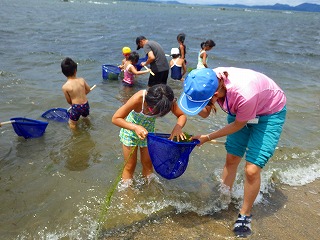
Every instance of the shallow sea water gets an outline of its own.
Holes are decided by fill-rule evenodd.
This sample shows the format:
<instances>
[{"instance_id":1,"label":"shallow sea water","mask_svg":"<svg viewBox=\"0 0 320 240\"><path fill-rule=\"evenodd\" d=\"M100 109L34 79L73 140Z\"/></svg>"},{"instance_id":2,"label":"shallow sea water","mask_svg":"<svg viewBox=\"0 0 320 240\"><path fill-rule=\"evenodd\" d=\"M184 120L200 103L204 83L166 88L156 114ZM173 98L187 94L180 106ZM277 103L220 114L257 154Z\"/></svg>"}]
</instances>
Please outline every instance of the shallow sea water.
<instances>
[{"instance_id":1,"label":"shallow sea water","mask_svg":"<svg viewBox=\"0 0 320 240\"><path fill-rule=\"evenodd\" d=\"M112 236L121 238L121 234L140 222L147 223L171 214L182 214L190 212L201 216L219 214L227 205L220 200L220 176L225 157L223 144L209 144L193 150L186 172L178 179L166 180L158 176L147 185L138 173L142 170L138 164L134 186L126 191L117 191L112 195L110 208L105 215L106 221L101 228L101 232L97 233L98 222L108 194L118 176L123 163L122 151L118 136L120 130L110 122L113 114L134 92L146 88L148 76L138 76L136 85L131 89L124 89L119 81L107 81L102 79L101 66L105 64L119 64L122 58L121 50L124 45L135 49L135 38L140 35L159 42L168 54L172 47L177 47L176 36L179 32L186 32L186 39L188 67L195 67L201 42L211 38L218 44L209 54L209 67L228 66L250 68L263 72L275 80L286 93L288 100L288 110L287 121L275 155L263 171L261 193L257 199L257 204L266 203L266 196L274 190L274 184L278 183L299 186L315 181L319 176L319 126L320 94L318 76L320 64L320 31L318 27L319 14L313 13L270 11L246 11L234 9L220 10L212 7L147 3L100 1L39 1L4 0L2 6L2 16L0 24L0 122L7 121L13 117L25 117L42 120L41 114L52 107L68 107L61 90L65 79L60 70L61 60L68 55L78 63L78 76L84 77L90 85L98 85L88 96L91 107L90 122L81 121L78 132L71 132L65 123L50 122L43 137L26 140L17 136L10 125L0 127L0 198L2 203L0 209L0 233L3 239L93 239L99 236ZM194 134L210 132L225 125L225 114L218 109L218 114L207 119L189 116L185 131ZM240 206L243 187L243 173L240 166L232 197L234 207ZM156 128L158 132L169 133L175 121L174 117L169 115L157 121ZM182 87L180 82L169 79L168 83L179 97Z\"/></svg>"}]
</instances>

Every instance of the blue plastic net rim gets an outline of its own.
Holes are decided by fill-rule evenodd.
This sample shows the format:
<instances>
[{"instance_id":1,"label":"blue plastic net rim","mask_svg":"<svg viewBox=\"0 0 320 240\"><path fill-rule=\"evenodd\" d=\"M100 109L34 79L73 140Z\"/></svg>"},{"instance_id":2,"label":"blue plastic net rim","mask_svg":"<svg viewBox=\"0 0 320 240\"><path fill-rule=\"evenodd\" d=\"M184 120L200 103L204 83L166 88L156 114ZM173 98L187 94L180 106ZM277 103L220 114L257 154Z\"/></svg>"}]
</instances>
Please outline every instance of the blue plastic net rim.
<instances>
[{"instance_id":1,"label":"blue plastic net rim","mask_svg":"<svg viewBox=\"0 0 320 240\"><path fill-rule=\"evenodd\" d=\"M60 107L56 108L53 108L48 110L41 115L43 117L45 117L48 113L58 111L62 112L66 112L67 114L68 110L64 108L58 108Z\"/></svg>"},{"instance_id":2,"label":"blue plastic net rim","mask_svg":"<svg viewBox=\"0 0 320 240\"><path fill-rule=\"evenodd\" d=\"M190 142L176 142L168 139L170 136L170 134L158 133L148 133L147 140L149 153L154 169L158 174L164 178L171 180L180 177L184 173L187 168L189 160L189 156L194 148L200 141L196 139Z\"/></svg>"},{"instance_id":3,"label":"blue plastic net rim","mask_svg":"<svg viewBox=\"0 0 320 240\"><path fill-rule=\"evenodd\" d=\"M161 142L165 142L169 144L176 145L196 145L200 143L201 142L197 139L193 139L192 141L188 142L179 142L167 139L170 137L170 134L162 133L148 133L148 137L156 139Z\"/></svg>"},{"instance_id":4,"label":"blue plastic net rim","mask_svg":"<svg viewBox=\"0 0 320 240\"><path fill-rule=\"evenodd\" d=\"M52 120L60 122L68 122L69 118L69 113L67 109L63 108L52 108L43 113L41 116L42 117L48 120Z\"/></svg>"},{"instance_id":5,"label":"blue plastic net rim","mask_svg":"<svg viewBox=\"0 0 320 240\"><path fill-rule=\"evenodd\" d=\"M16 118L11 118L13 128L17 135L22 137L26 138L24 139L41 137L44 133L46 128L47 128L48 122L43 122L43 121L26 118L18 117L14 117Z\"/></svg>"},{"instance_id":6,"label":"blue plastic net rim","mask_svg":"<svg viewBox=\"0 0 320 240\"><path fill-rule=\"evenodd\" d=\"M20 124L33 125L37 124L42 125L48 125L48 122L46 122L38 120L26 118L20 117L16 117L14 118L10 118L11 121L13 121L13 123Z\"/></svg>"},{"instance_id":7,"label":"blue plastic net rim","mask_svg":"<svg viewBox=\"0 0 320 240\"><path fill-rule=\"evenodd\" d=\"M110 72L116 74L120 74L121 70L118 66L103 64L105 65L102 65L103 70L107 71L105 72Z\"/></svg>"}]
</instances>

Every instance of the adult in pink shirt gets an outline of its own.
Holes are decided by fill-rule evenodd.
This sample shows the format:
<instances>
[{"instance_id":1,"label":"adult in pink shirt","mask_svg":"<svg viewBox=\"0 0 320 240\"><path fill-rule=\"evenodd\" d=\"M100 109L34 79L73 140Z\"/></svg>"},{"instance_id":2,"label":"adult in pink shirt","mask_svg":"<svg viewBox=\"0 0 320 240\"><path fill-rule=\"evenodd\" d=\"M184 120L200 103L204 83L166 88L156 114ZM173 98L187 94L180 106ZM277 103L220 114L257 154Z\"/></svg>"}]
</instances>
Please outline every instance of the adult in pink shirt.
<instances>
[{"instance_id":1,"label":"adult in pink shirt","mask_svg":"<svg viewBox=\"0 0 320 240\"><path fill-rule=\"evenodd\" d=\"M184 113L190 115L198 115L204 118L208 117L212 111L216 111L215 105L216 101L220 105L221 109L227 113L227 118L228 124L222 128L208 134L195 136L192 138L201 140L199 145L220 137L227 136L225 146L227 153L226 160L222 174L223 187L230 192L236 177L237 169L241 159L245 156L246 163L245 168L244 194L243 203L233 229L236 235L241 237L245 237L251 234L251 219L252 221L251 209L260 189L261 175L260 177L261 170L272 156L279 140L286 117L286 97L284 93L276 83L264 74L248 69L235 68L231 67L222 67L213 69L199 69L191 71L186 78L184 82L184 92L180 97L178 102L179 106Z\"/></svg>"}]
</instances>

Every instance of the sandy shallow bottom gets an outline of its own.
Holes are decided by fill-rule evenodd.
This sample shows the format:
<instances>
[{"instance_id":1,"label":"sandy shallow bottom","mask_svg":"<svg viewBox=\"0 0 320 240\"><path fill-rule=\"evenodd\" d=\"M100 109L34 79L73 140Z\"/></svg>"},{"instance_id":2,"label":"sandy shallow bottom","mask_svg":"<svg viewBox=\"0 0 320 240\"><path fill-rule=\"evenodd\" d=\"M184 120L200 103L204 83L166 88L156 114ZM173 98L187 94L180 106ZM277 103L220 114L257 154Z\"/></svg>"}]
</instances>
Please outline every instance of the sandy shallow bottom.
<instances>
[{"instance_id":1,"label":"sandy shallow bottom","mask_svg":"<svg viewBox=\"0 0 320 240\"><path fill-rule=\"evenodd\" d=\"M261 239L266 240L271 239L275 240L280 239L293 240L297 239L302 240L316 240L320 239L320 179L314 182L304 186L295 187L284 185L277 186L275 191L270 196L266 204L255 205L252 213L253 215L253 234L246 239ZM192 213L161 215L157 215L150 220L138 223L133 226L129 226L124 230L112 236L102 237L102 239L151 240L155 239L159 240L166 239L174 240L187 239L218 239L236 239L232 231L232 227L238 212L233 206L229 206L229 209L209 216L202 216Z\"/></svg>"}]
</instances>

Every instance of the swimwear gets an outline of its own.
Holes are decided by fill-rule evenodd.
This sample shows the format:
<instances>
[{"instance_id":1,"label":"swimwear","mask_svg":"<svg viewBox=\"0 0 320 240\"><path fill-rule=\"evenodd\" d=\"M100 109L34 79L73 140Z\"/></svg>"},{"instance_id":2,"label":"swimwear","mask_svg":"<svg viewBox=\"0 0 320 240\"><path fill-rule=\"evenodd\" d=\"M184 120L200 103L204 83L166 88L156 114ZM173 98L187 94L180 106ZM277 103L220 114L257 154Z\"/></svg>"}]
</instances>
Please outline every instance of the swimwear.
<instances>
[{"instance_id":1,"label":"swimwear","mask_svg":"<svg viewBox=\"0 0 320 240\"><path fill-rule=\"evenodd\" d=\"M89 111L90 107L88 102L84 103L86 104L72 104L72 106L70 112L69 118L74 121L78 121L80 117L80 116L87 117L89 115Z\"/></svg>"},{"instance_id":2,"label":"swimwear","mask_svg":"<svg viewBox=\"0 0 320 240\"><path fill-rule=\"evenodd\" d=\"M129 86L133 86L134 82L134 75L131 71L130 73L129 68L134 65L132 65L132 64L128 64L128 65L124 71L124 77L122 81L123 81L124 85Z\"/></svg>"},{"instance_id":3,"label":"swimwear","mask_svg":"<svg viewBox=\"0 0 320 240\"><path fill-rule=\"evenodd\" d=\"M203 59L201 58L201 54L207 51L203 50L201 50L198 55L198 59L197 68L198 69L206 68L203 63ZM206 62L207 64L207 60L206 58Z\"/></svg>"},{"instance_id":4,"label":"swimwear","mask_svg":"<svg viewBox=\"0 0 320 240\"><path fill-rule=\"evenodd\" d=\"M146 89L143 94L142 110L138 113L133 110L130 112L126 119L127 122L130 122L139 125L143 126L149 132L154 132L155 130L155 117L143 114L145 97ZM132 146L147 147L147 137L143 140L139 139L140 138L136 135L135 131L126 129L125 128L121 128L119 136L120 138L120 142L121 142L126 146Z\"/></svg>"},{"instance_id":5,"label":"swimwear","mask_svg":"<svg viewBox=\"0 0 320 240\"><path fill-rule=\"evenodd\" d=\"M177 63L176 63L179 58L175 59L173 59L173 65L171 67L171 78L177 80L181 80L182 76L181 71L182 67L181 65L177 65Z\"/></svg>"}]
</instances>

